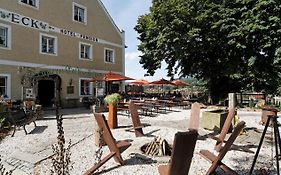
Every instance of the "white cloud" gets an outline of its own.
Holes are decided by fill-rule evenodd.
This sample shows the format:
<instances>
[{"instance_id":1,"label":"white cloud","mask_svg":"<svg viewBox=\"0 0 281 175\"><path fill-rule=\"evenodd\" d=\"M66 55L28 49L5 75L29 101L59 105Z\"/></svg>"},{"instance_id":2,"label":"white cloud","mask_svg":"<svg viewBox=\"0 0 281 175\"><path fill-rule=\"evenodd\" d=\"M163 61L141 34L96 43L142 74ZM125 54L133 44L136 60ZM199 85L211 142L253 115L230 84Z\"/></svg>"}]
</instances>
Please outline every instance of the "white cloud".
<instances>
[{"instance_id":1,"label":"white cloud","mask_svg":"<svg viewBox=\"0 0 281 175\"><path fill-rule=\"evenodd\" d=\"M141 53L140 51L135 51L137 52L129 52L125 54L125 60L132 61L139 61L140 57L138 57L142 54Z\"/></svg>"}]
</instances>

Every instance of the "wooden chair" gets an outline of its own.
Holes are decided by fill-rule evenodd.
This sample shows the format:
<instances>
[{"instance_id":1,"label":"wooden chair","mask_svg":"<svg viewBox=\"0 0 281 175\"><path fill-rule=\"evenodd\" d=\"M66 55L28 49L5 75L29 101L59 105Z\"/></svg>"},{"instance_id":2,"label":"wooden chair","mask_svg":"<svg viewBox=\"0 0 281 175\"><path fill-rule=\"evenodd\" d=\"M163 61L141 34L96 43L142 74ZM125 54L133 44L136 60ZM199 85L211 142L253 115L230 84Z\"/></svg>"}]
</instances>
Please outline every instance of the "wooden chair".
<instances>
[{"instance_id":1,"label":"wooden chair","mask_svg":"<svg viewBox=\"0 0 281 175\"><path fill-rule=\"evenodd\" d=\"M183 132L179 132L175 134L173 146L172 153L170 161L167 165L159 165L158 168L160 175L187 175L189 171L191 162L192 160L194 150L198 135L198 132L195 130L189 130L191 131Z\"/></svg>"},{"instance_id":2,"label":"wooden chair","mask_svg":"<svg viewBox=\"0 0 281 175\"><path fill-rule=\"evenodd\" d=\"M134 130L136 137L139 137L144 136L143 130L142 129L143 127L140 121L137 109L137 106L132 102L130 102L129 105L129 110L130 112L133 125L133 128L128 129L125 131L130 131Z\"/></svg>"},{"instance_id":3,"label":"wooden chair","mask_svg":"<svg viewBox=\"0 0 281 175\"><path fill-rule=\"evenodd\" d=\"M96 120L99 127L102 131L102 136L110 151L110 153L104 157L101 161L96 164L85 173L85 175L89 175L93 174L96 170L113 157L116 162L122 165L124 164L124 162L122 158L121 153L131 146L131 143L128 142L123 140L116 143L114 138L110 130L106 120L103 114L97 113L94 114Z\"/></svg>"},{"instance_id":4,"label":"wooden chair","mask_svg":"<svg viewBox=\"0 0 281 175\"><path fill-rule=\"evenodd\" d=\"M191 109L191 114L189 123L189 127L188 129L190 130L195 129L193 130L197 130L199 129L199 125L200 111L200 104L197 102L196 102L192 104Z\"/></svg>"},{"instance_id":5,"label":"wooden chair","mask_svg":"<svg viewBox=\"0 0 281 175\"><path fill-rule=\"evenodd\" d=\"M222 148L222 146L224 142L226 134L228 133L231 127L232 121L235 116L235 108L231 108L230 110L229 108L229 112L227 117L225 121L220 134L218 138L216 139L217 141L215 145L215 150L219 152Z\"/></svg>"},{"instance_id":6,"label":"wooden chair","mask_svg":"<svg viewBox=\"0 0 281 175\"><path fill-rule=\"evenodd\" d=\"M207 150L202 150L200 151L200 155L213 164L211 166L208 170L207 173L207 175L214 173L218 166L229 175L237 175L237 173L222 162L222 160L226 154L241 131L245 126L245 122L243 121L242 121L238 123L233 132L220 151L218 155L219 156L214 155L214 154Z\"/></svg>"}]
</instances>

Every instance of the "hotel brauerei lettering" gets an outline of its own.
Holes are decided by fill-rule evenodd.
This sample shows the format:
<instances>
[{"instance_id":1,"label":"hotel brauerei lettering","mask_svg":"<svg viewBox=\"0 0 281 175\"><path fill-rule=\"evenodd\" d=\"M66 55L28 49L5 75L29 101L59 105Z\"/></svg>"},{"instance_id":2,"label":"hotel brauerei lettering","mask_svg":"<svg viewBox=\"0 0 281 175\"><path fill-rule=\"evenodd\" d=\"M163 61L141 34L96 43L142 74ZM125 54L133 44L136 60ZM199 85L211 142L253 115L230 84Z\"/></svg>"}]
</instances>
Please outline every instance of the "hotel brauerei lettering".
<instances>
[{"instance_id":1,"label":"hotel brauerei lettering","mask_svg":"<svg viewBox=\"0 0 281 175\"><path fill-rule=\"evenodd\" d=\"M57 1L54 3L48 0L11 0L13 1L0 0L0 95L7 99L20 100L30 99L35 101L44 107L52 107L54 102L54 98L59 98L62 107L72 107L82 105L83 98L89 98L99 95L103 95L106 90L105 82L89 82L92 77L109 71L124 74L125 66L124 60L125 54L125 33L118 28L110 16L100 0L83 1L81 0ZM59 89L59 94L55 93ZM119 87L122 87L120 82Z\"/></svg>"}]
</instances>

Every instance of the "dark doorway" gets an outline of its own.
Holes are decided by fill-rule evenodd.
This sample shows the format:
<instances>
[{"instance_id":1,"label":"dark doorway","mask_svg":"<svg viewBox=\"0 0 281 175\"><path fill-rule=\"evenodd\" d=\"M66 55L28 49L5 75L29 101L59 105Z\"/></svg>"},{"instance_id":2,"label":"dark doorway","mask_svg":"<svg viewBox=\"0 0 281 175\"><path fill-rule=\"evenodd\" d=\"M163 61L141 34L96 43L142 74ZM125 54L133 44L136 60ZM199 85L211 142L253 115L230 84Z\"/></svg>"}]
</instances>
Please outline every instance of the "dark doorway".
<instances>
[{"instance_id":1,"label":"dark doorway","mask_svg":"<svg viewBox=\"0 0 281 175\"><path fill-rule=\"evenodd\" d=\"M44 107L51 107L54 102L53 101L55 93L55 82L52 80L39 80L38 83L38 95L39 103Z\"/></svg>"}]
</instances>

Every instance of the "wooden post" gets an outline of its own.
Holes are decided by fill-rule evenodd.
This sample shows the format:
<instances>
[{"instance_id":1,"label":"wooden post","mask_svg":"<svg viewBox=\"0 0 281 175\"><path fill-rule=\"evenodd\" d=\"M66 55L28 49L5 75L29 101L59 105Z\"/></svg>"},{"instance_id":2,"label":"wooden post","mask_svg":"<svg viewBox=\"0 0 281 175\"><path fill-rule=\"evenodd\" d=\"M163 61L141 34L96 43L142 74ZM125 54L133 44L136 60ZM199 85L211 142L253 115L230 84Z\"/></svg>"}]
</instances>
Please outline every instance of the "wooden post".
<instances>
[{"instance_id":1,"label":"wooden post","mask_svg":"<svg viewBox=\"0 0 281 175\"><path fill-rule=\"evenodd\" d=\"M109 128L113 129L118 127L117 114L117 106L113 104L109 104L108 106L109 110L108 121Z\"/></svg>"},{"instance_id":2,"label":"wooden post","mask_svg":"<svg viewBox=\"0 0 281 175\"><path fill-rule=\"evenodd\" d=\"M229 101L228 102L228 108L231 109L236 107L236 97L235 93L229 93L228 96Z\"/></svg>"}]
</instances>

